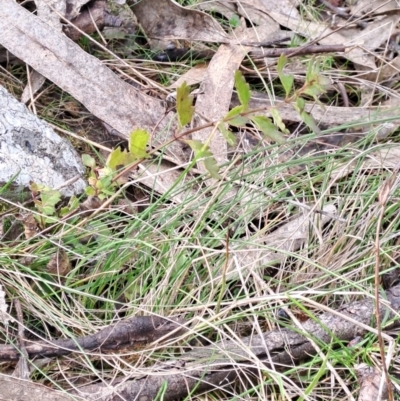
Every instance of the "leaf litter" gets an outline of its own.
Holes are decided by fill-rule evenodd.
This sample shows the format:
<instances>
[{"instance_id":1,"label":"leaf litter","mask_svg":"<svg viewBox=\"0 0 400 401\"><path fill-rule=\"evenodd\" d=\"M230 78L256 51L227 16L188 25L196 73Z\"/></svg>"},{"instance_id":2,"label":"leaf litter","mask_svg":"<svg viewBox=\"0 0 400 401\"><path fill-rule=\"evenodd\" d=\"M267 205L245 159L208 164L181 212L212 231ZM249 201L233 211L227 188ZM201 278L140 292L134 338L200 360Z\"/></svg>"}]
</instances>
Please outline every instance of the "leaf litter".
<instances>
[{"instance_id":1,"label":"leaf litter","mask_svg":"<svg viewBox=\"0 0 400 401\"><path fill-rule=\"evenodd\" d=\"M372 261L376 254L369 244L375 207L376 184L387 172L398 169L397 131L399 118L396 85L397 48L393 40L398 22L398 6L393 2L349 2L344 13L335 2L319 2L327 7L318 10L305 1L201 2L190 8L168 1L147 0L129 3L144 36L137 41L147 42L147 55L126 30L111 51L104 43L96 48L110 63L89 55L62 33L46 24L44 15L36 17L12 0L4 0L0 14L3 24L0 45L78 101L95 117L109 126L114 135L130 141L113 150L104 164L111 170L107 174L97 159L91 165L91 190L109 200L92 205L106 219L114 213L113 200L120 193L112 183L114 173L121 167L129 173L118 183L145 191L148 203L129 217L134 225L132 241L139 235L135 257L127 246L116 259L107 236L124 236L125 217L102 223L111 226L88 241L104 248L92 264L83 255L86 249L68 234L97 218L82 208L66 207L67 219L61 216L57 198L35 198L38 225L27 231L26 241L50 237L46 214L59 217L64 247L35 256L47 261L47 274L57 277L64 292L71 284L77 293L68 293L77 307L83 309L73 294L83 295L84 281L97 284L95 277L108 277L104 267L113 259L113 271L131 275L132 264L146 264L154 258L154 268L145 271L130 283L119 281L115 288L108 278L95 295L106 305L104 294L112 287L125 299L130 297L129 312L157 314L157 299L162 299L171 283L165 278L178 276L183 290L175 288L168 299L175 303L179 293L189 304L180 303L177 310L196 314L187 324L194 336L180 340L189 349L200 333L212 343L213 334L240 342L240 333L231 322L229 312L241 301L238 322L252 321L246 326L247 334L276 326L275 309L284 305L279 297L285 291L287 308L304 308L306 315L318 322L319 310L330 309L332 295L336 303L356 299L361 293L368 299ZM184 59L156 64L150 55L171 45L185 58L194 53L186 51L196 44L207 57L201 66L187 66ZM398 228L398 216L388 207L388 222L383 228L381 243L389 257ZM305 44L318 44L323 52L333 45L343 45L343 51L326 59L310 59ZM34 109L46 101L45 90L37 96L32 79L22 98ZM53 3L67 20L78 16L85 2L69 3L65 10L62 1ZM307 394L300 391L301 397L330 391L318 375L308 383ZM56 284L44 275L28 294L45 294ZM27 285L21 275L15 282L4 272L3 288L10 293ZM155 265L165 266L164 286L142 293L150 280L159 280ZM168 88L177 89L177 117L164 100ZM347 387L326 359L321 362L341 385L337 391L352 398ZM36 252L35 243L23 245L16 235L13 240L23 253ZM276 57L266 57L269 47L288 57L282 65ZM140 52L132 61L115 49L130 45L129 55ZM222 366L232 365L229 354L233 350L225 349ZM170 266L163 259L161 251L169 240L172 246L166 250ZM278 389L273 380L268 382L269 397ZM266 398L260 389L252 387L255 399ZM64 125L73 128L84 123L66 119ZM57 316L55 299L46 304ZM221 376L210 377L210 383L223 383ZM313 290L318 288L323 299L313 298ZM80 330L86 330L90 320L82 320ZM142 134L133 140L131 134L136 128ZM158 81L161 75L168 81L164 88ZM235 284L244 298L235 298ZM176 310L161 306L167 316ZM302 337L306 344L313 344L311 337ZM197 288L209 295L202 300ZM93 303L89 312L98 319ZM246 360L258 361L246 351ZM92 39L84 36L92 52ZM284 386L284 398L289 400L288 389ZM236 76L238 70L242 70L243 81ZM24 269L40 269L36 263ZM258 114L246 115L249 110L257 110ZM43 305L35 303L43 316ZM139 304L145 298L150 307ZM153 397L162 389L155 386ZM130 378L136 380L139 375L133 372ZM199 301L207 305L197 310ZM78 222L80 212L86 219ZM190 89L199 84L197 93ZM273 374L277 370L263 367ZM26 313L36 315L29 307ZM390 263L384 268L394 269Z\"/></svg>"}]
</instances>

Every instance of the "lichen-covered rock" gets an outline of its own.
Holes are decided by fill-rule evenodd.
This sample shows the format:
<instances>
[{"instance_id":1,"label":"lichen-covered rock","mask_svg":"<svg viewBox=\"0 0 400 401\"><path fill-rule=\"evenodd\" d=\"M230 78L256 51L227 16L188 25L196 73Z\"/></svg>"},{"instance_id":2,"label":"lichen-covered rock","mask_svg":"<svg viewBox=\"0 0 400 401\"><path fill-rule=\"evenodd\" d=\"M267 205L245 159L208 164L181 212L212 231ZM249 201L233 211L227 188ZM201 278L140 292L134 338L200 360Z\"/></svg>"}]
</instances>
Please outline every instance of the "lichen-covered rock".
<instances>
[{"instance_id":1,"label":"lichen-covered rock","mask_svg":"<svg viewBox=\"0 0 400 401\"><path fill-rule=\"evenodd\" d=\"M62 194L66 196L82 193L87 185L83 177L85 169L78 154L68 141L58 136L48 124L37 117L28 110L25 105L18 101L0 85L0 186L12 180L13 186L28 187L31 182L40 183L54 189L59 188ZM64 186L69 180L73 181L68 185ZM73 180L74 176L78 178Z\"/></svg>"}]
</instances>

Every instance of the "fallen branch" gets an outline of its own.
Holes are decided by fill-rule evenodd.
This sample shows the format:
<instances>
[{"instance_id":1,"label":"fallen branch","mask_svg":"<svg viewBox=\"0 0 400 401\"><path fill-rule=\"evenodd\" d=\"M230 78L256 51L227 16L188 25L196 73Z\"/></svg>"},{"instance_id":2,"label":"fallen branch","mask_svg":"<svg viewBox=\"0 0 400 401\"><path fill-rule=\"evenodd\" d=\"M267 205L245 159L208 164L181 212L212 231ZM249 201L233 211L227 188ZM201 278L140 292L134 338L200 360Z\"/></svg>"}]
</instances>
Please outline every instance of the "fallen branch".
<instances>
[{"instance_id":1,"label":"fallen branch","mask_svg":"<svg viewBox=\"0 0 400 401\"><path fill-rule=\"evenodd\" d=\"M37 357L56 357L69 354L73 352L95 351L100 352L120 350L127 347L133 347L148 343L153 342L169 334L175 330L178 332L181 325L178 319L166 319L161 317L149 316L140 316L124 320L109 326L92 335L73 339L64 339L52 341L42 341L34 343L26 342L25 348L30 358ZM22 354L14 345L0 345L0 360L18 360Z\"/></svg>"},{"instance_id":2,"label":"fallen branch","mask_svg":"<svg viewBox=\"0 0 400 401\"><path fill-rule=\"evenodd\" d=\"M10 376L0 374L0 400L9 401L72 401L70 400L79 401L85 401L82 398L51 389L43 385L20 379Z\"/></svg>"},{"instance_id":3,"label":"fallen branch","mask_svg":"<svg viewBox=\"0 0 400 401\"><path fill-rule=\"evenodd\" d=\"M89 400L106 401L112 401L144 399L154 399L162 388L166 389L163 400L167 401L186 396L190 393L210 390L227 388L237 378L256 371L256 366L252 358L256 357L262 362L264 367L274 365L275 370L282 370L282 366L289 366L316 354L316 350L307 338L311 338L319 344L335 344L348 341L375 330L369 326L374 315L374 302L372 298L366 298L360 301L353 302L334 312L328 312L307 321L302 326L302 331L292 328L281 328L259 335L243 338L239 344L238 341L225 341L190 351L186 353L168 365L174 369L173 373L165 368L157 370L153 367L149 369L149 373L144 377L114 385L107 386L96 384L81 388L79 394ZM400 308L400 284L386 291L387 303L380 305L380 316L386 322L395 317ZM245 364L254 366L245 370L238 367ZM398 324L397 319L391 327Z\"/></svg>"}]
</instances>

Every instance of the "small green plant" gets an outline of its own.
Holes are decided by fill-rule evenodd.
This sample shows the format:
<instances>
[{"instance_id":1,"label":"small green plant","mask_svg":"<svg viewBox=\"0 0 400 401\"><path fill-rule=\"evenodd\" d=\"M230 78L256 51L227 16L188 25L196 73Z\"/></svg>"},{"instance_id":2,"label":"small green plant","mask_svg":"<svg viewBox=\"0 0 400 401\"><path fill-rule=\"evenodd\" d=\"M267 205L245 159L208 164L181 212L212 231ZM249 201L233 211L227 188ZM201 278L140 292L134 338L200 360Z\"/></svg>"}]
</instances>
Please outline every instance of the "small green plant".
<instances>
[{"instance_id":1,"label":"small green plant","mask_svg":"<svg viewBox=\"0 0 400 401\"><path fill-rule=\"evenodd\" d=\"M231 28L235 28L239 27L240 23L240 19L238 15L236 15L236 14L232 16L229 20L229 24Z\"/></svg>"},{"instance_id":2,"label":"small green plant","mask_svg":"<svg viewBox=\"0 0 400 401\"><path fill-rule=\"evenodd\" d=\"M40 213L39 215L35 215L35 218L38 222L41 228L43 228L49 223L54 223L56 217L63 217L75 210L79 207L79 201L76 196L72 196L66 206L62 207L58 210L57 206L61 199L61 192L50 188L42 184L31 183L30 188L31 193L35 207Z\"/></svg>"},{"instance_id":3,"label":"small green plant","mask_svg":"<svg viewBox=\"0 0 400 401\"><path fill-rule=\"evenodd\" d=\"M113 150L108 157L104 167L98 167L94 158L86 154L82 155L82 159L85 166L89 167L90 171L88 181L89 185L86 189L86 195L95 196L102 200L115 194L116 189L118 185L124 183L124 179L118 172L148 157L147 147L150 136L146 130L141 129L137 129L131 133L129 140L128 150L122 150L119 147Z\"/></svg>"},{"instance_id":4,"label":"small green plant","mask_svg":"<svg viewBox=\"0 0 400 401\"><path fill-rule=\"evenodd\" d=\"M282 71L287 63L287 56L281 55L278 61L277 67L278 75L286 94L285 101L287 103L291 103L298 113L303 121L311 130L317 134L320 134L320 129L310 114L305 111L305 101L303 97L304 95L313 97L316 102L320 103L318 99L319 96L326 91L330 84L330 80L319 73L321 68L314 57L309 63L306 75L306 80L303 86L297 90L293 91L294 76L288 75Z\"/></svg>"},{"instance_id":5,"label":"small green plant","mask_svg":"<svg viewBox=\"0 0 400 401\"><path fill-rule=\"evenodd\" d=\"M251 94L249 86L240 71L236 71L234 81L240 104L229 111L221 121L213 123L214 129L206 143L196 140L184 140L194 152L195 158L194 162L201 160L212 178L221 179L219 167L209 147L209 142L214 132L218 129L229 145L234 145L236 141L235 136L229 127L244 127L248 125L255 125L266 137L279 144L284 144L286 140L284 134L288 133L277 108L269 108L272 119L249 109ZM124 174L141 161L149 157L148 146L150 135L145 129L137 129L130 134L127 149L116 148L109 154L104 167L98 166L94 158L86 154L82 155L83 164L89 168L88 186L85 193L103 200L114 195L118 186L127 182ZM312 117L305 110L305 101L302 96L311 96L318 102L318 96L326 90L329 80L320 74L319 66L314 59L310 62L306 76L306 83L299 89L293 91L294 77L283 72L287 60L285 56L281 56L278 61L278 75L286 94L285 102L292 104L308 127L318 134L319 129ZM38 184L32 184L31 189L36 208L42 214L38 218L42 227L56 216L65 216L80 205L76 198L71 198L69 204L57 213L56 206L61 198L60 192ZM180 130L192 121L195 110L193 103L193 97L190 93L190 88L185 82L177 89L177 106L178 126ZM188 130L179 135L184 136L194 130Z\"/></svg>"},{"instance_id":6,"label":"small green plant","mask_svg":"<svg viewBox=\"0 0 400 401\"><path fill-rule=\"evenodd\" d=\"M229 145L235 144L236 139L229 127L244 127L250 124L255 126L267 137L279 144L284 144L286 140L284 135L289 133L284 124L277 108L272 107L268 110L273 120L262 114L257 114L255 110L249 110L249 104L251 96L250 88L240 71L236 71L234 80L240 104L229 111L223 119L215 124ZM283 72L288 59L283 54L278 61L278 75L286 94L285 102L292 104L306 125L314 132L318 134L320 131L312 116L305 111L305 99L301 96L311 96L318 102L318 96L325 92L330 83L329 79L320 74L319 65L314 58L309 64L304 85L299 90L293 90L294 77ZM188 85L184 82L177 92L177 109L179 124L179 129L190 122L194 113L193 101ZM202 160L206 169L213 178L221 178L218 172L219 168L208 146L209 139L204 144L199 141L191 140L185 141L193 150L196 160Z\"/></svg>"}]
</instances>

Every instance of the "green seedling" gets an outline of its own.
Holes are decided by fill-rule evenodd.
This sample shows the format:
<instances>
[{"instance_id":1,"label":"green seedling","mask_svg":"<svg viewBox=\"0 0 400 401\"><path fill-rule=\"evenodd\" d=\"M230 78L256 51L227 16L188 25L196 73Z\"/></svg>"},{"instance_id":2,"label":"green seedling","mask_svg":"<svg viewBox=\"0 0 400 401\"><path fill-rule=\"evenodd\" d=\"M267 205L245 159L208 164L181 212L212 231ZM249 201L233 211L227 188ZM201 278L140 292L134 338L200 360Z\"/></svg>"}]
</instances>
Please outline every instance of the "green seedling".
<instances>
[{"instance_id":1,"label":"green seedling","mask_svg":"<svg viewBox=\"0 0 400 401\"><path fill-rule=\"evenodd\" d=\"M124 183L124 177L118 177L119 170L123 170L145 158L149 157L147 150L148 143L151 135L144 129L137 129L130 134L128 146L128 150L123 150L119 147L113 150L108 157L104 167L98 167L94 158L88 155L82 155L82 161L90 170L88 181L89 185L85 191L87 195L95 196L102 200L114 195L118 184Z\"/></svg>"},{"instance_id":2,"label":"green seedling","mask_svg":"<svg viewBox=\"0 0 400 401\"><path fill-rule=\"evenodd\" d=\"M42 228L46 225L46 223L54 222L54 216L56 216L56 205L61 201L61 195L60 191L54 190L42 184L31 183L30 188L36 209L42 214L40 215L35 215L36 220L37 220Z\"/></svg>"}]
</instances>

